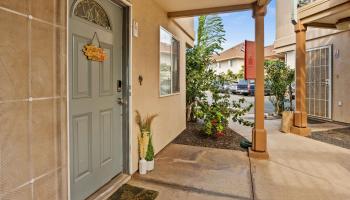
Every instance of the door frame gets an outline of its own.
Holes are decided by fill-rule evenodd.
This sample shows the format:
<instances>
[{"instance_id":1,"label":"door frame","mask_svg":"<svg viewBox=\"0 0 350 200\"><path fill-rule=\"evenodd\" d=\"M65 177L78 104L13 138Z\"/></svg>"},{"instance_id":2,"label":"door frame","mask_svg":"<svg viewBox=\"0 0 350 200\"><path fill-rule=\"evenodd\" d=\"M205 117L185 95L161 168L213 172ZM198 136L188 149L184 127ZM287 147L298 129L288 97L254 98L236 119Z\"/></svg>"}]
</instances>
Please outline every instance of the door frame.
<instances>
[{"instance_id":1,"label":"door frame","mask_svg":"<svg viewBox=\"0 0 350 200\"><path fill-rule=\"evenodd\" d=\"M329 49L328 66L328 73L330 81L328 83L328 106L327 104L329 112L327 117L326 118L318 116L308 114L310 117L315 118L319 118L325 120L333 120L333 45L331 44L327 45L324 45L307 49L306 51L307 53L314 50L325 49Z\"/></svg>"},{"instance_id":2,"label":"door frame","mask_svg":"<svg viewBox=\"0 0 350 200\"><path fill-rule=\"evenodd\" d=\"M132 131L132 127L130 124L133 118L132 105L132 94L131 96L132 88L132 4L127 0L108 0L110 1L118 6L122 7L123 11L123 23L122 44L123 48L122 49L123 53L122 62L123 91L122 91L125 104L122 109L123 114L122 121L123 155L123 168L122 173L129 175L131 175L132 167ZM70 119L70 112L69 108L70 102L70 92L71 92L69 79L70 73L70 68L71 64L69 60L69 55L73 52L70 52L70 41L69 21L72 13L70 4L68 0L66 0L66 8L67 12L66 17L67 25L66 38L66 52L68 52L66 59L66 90L67 100L66 111L67 115L66 120L67 124L66 128L67 148L66 157L67 167L66 171L68 200L72 199L71 198L71 186L70 179L71 167L70 158L71 154L70 139L70 128L71 124Z\"/></svg>"}]
</instances>

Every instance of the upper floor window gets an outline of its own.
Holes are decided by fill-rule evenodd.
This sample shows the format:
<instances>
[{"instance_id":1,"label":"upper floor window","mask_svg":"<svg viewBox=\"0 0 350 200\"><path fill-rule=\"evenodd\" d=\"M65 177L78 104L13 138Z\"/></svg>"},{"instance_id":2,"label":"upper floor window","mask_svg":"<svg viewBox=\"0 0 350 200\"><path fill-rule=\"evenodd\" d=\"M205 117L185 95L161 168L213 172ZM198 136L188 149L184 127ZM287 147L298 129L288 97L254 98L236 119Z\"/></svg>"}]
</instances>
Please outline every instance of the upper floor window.
<instances>
[{"instance_id":1,"label":"upper floor window","mask_svg":"<svg viewBox=\"0 0 350 200\"><path fill-rule=\"evenodd\" d=\"M165 96L180 92L180 63L179 65L180 46L179 41L175 39L173 35L161 27L160 30L160 96Z\"/></svg>"},{"instance_id":2,"label":"upper floor window","mask_svg":"<svg viewBox=\"0 0 350 200\"><path fill-rule=\"evenodd\" d=\"M232 67L233 65L233 59L229 60L229 66Z\"/></svg>"},{"instance_id":3,"label":"upper floor window","mask_svg":"<svg viewBox=\"0 0 350 200\"><path fill-rule=\"evenodd\" d=\"M108 30L111 30L110 20L109 20L108 16L105 11L96 1L92 0L80 0L82 1L78 2L74 9L74 15L88 21L98 25Z\"/></svg>"},{"instance_id":4,"label":"upper floor window","mask_svg":"<svg viewBox=\"0 0 350 200\"><path fill-rule=\"evenodd\" d=\"M310 3L314 2L316 0L298 0L298 4L297 7L299 8Z\"/></svg>"}]
</instances>

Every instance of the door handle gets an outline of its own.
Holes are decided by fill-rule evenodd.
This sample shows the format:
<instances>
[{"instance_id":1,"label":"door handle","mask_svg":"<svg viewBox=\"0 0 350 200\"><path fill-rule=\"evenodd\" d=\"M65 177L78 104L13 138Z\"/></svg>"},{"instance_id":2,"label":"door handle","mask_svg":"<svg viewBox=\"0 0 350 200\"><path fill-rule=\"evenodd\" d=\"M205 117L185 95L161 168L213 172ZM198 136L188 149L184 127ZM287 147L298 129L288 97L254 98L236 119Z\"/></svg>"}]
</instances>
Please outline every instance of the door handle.
<instances>
[{"instance_id":1,"label":"door handle","mask_svg":"<svg viewBox=\"0 0 350 200\"><path fill-rule=\"evenodd\" d=\"M116 102L120 105L124 105L127 103L121 98L117 98Z\"/></svg>"},{"instance_id":2,"label":"door handle","mask_svg":"<svg viewBox=\"0 0 350 200\"><path fill-rule=\"evenodd\" d=\"M328 86L330 81L329 79L325 79L325 85Z\"/></svg>"},{"instance_id":3,"label":"door handle","mask_svg":"<svg viewBox=\"0 0 350 200\"><path fill-rule=\"evenodd\" d=\"M122 82L123 81L119 80L117 82L117 92L122 92Z\"/></svg>"}]
</instances>

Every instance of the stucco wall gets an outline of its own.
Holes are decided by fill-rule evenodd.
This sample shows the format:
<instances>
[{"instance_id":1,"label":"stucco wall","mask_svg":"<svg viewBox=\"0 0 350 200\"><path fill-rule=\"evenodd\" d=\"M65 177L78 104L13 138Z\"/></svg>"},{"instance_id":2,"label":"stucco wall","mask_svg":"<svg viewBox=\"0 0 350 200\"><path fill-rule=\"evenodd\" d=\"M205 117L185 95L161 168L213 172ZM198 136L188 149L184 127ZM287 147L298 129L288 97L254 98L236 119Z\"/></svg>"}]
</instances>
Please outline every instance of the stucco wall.
<instances>
[{"instance_id":1,"label":"stucco wall","mask_svg":"<svg viewBox=\"0 0 350 200\"><path fill-rule=\"evenodd\" d=\"M315 40L307 41L307 48L313 48L328 45L332 45L333 51L332 60L333 58L333 64L332 68L333 74L332 79L333 77L332 83L333 87L332 99L333 102L332 107L333 112L332 115L333 120L337 121L350 123L350 98L348 86L350 77L350 47L350 31L344 32L334 35ZM338 102L342 102L342 106L338 106ZM336 55L338 51L339 55Z\"/></svg>"},{"instance_id":2,"label":"stucco wall","mask_svg":"<svg viewBox=\"0 0 350 200\"><path fill-rule=\"evenodd\" d=\"M56 200L67 199L67 172L66 99L66 1L53 1L33 0L29 1L19 0L12 0L8 1L0 0L0 7L0 132L0 199L22 200L33 199L45 199Z\"/></svg>"},{"instance_id":3,"label":"stucco wall","mask_svg":"<svg viewBox=\"0 0 350 200\"><path fill-rule=\"evenodd\" d=\"M138 109L144 115L154 113L160 114L153 123L152 130L154 143L156 154L170 142L180 133L184 130L186 125L185 116L186 111L185 106L185 101L186 97L185 92L185 54L186 42L193 45L193 41L180 29L176 23L168 18L166 12L157 4L152 1L138 0L133 0L133 19L139 23L139 36L133 38L133 43L132 60L133 64L132 75L132 98L133 112ZM166 97L160 97L159 92L159 31L161 25L174 35L180 42L180 94ZM133 128L132 137L132 172L136 171L138 167L138 158L137 137L139 130L133 118L131 123ZM143 81L141 86L138 80L139 75L143 76Z\"/></svg>"},{"instance_id":4,"label":"stucco wall","mask_svg":"<svg viewBox=\"0 0 350 200\"><path fill-rule=\"evenodd\" d=\"M243 65L244 67L244 60L242 59L232 59L232 62L230 62L230 60L219 61L212 64L211 67L212 69L216 70L217 75L218 74L223 73L227 73L228 70L230 70L235 74L237 74L240 70ZM219 65L220 63L220 67Z\"/></svg>"},{"instance_id":5,"label":"stucco wall","mask_svg":"<svg viewBox=\"0 0 350 200\"><path fill-rule=\"evenodd\" d=\"M293 69L295 69L296 57L295 50L291 51L285 52L285 61L287 65L288 66L292 68Z\"/></svg>"},{"instance_id":6,"label":"stucco wall","mask_svg":"<svg viewBox=\"0 0 350 200\"><path fill-rule=\"evenodd\" d=\"M289 46L295 44L295 39L294 26L291 22L292 5L289 1L288 3L284 0L276 0L276 34L275 49L279 54L279 52L283 52L286 50L282 48L288 48L286 49L291 50ZM329 29L324 29L308 27L307 34L307 40L310 40L326 36L333 34L339 33L341 31Z\"/></svg>"},{"instance_id":7,"label":"stucco wall","mask_svg":"<svg viewBox=\"0 0 350 200\"><path fill-rule=\"evenodd\" d=\"M188 36L194 40L195 38L194 22L194 18L192 17L188 18L178 18L174 19L175 22L182 27L184 31L188 34Z\"/></svg>"}]
</instances>

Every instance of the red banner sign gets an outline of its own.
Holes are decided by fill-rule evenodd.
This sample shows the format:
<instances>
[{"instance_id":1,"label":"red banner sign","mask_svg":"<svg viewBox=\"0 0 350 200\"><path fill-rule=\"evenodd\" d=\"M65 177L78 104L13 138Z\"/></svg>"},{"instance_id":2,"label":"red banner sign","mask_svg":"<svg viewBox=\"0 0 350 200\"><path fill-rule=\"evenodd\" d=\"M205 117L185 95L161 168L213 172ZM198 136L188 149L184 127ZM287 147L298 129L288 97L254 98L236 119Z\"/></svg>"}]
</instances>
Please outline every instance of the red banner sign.
<instances>
[{"instance_id":1,"label":"red banner sign","mask_svg":"<svg viewBox=\"0 0 350 200\"><path fill-rule=\"evenodd\" d=\"M256 47L255 42L246 40L245 43L245 79L248 80L254 80L256 77Z\"/></svg>"}]
</instances>

